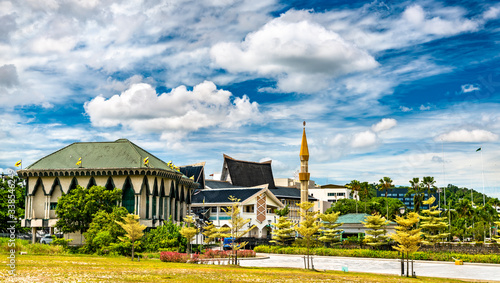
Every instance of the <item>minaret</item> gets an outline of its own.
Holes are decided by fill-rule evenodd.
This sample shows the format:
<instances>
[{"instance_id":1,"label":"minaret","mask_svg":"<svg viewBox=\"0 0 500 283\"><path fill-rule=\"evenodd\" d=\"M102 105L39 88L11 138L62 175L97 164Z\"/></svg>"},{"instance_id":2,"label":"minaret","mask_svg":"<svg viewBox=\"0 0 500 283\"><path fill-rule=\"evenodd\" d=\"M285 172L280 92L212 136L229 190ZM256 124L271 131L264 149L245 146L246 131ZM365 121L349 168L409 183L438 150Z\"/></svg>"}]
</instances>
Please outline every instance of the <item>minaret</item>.
<instances>
[{"instance_id":1,"label":"minaret","mask_svg":"<svg viewBox=\"0 0 500 283\"><path fill-rule=\"evenodd\" d=\"M300 161L301 165L300 169L299 178L301 185L300 187L301 191L301 202L307 202L308 200L308 186L310 177L310 173L308 171L308 166L309 154L305 129L306 122L304 120L303 125L304 125L300 153ZM303 221L303 217L301 215L301 222Z\"/></svg>"}]
</instances>

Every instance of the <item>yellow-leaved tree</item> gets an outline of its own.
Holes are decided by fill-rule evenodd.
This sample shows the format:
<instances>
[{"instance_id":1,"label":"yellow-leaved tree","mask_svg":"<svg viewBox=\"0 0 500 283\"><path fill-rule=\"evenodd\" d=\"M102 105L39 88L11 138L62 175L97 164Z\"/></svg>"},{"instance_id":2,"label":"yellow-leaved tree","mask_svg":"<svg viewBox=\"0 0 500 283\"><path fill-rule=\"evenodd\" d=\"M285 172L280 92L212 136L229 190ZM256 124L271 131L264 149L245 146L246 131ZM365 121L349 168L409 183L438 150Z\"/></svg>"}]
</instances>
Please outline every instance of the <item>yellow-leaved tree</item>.
<instances>
[{"instance_id":1,"label":"yellow-leaved tree","mask_svg":"<svg viewBox=\"0 0 500 283\"><path fill-rule=\"evenodd\" d=\"M114 221L119 225L125 230L126 234L125 233L126 238L124 237L118 237L121 241L125 242L129 241L132 246L131 250L132 262L134 258L134 253L135 247L140 244L139 240L143 237L144 233L142 232L146 229L145 225L140 224L138 215L130 214L122 218L123 222Z\"/></svg>"},{"instance_id":2,"label":"yellow-leaved tree","mask_svg":"<svg viewBox=\"0 0 500 283\"><path fill-rule=\"evenodd\" d=\"M396 233L389 236L399 244L392 247L405 255L406 253L407 265L407 271L409 266L409 256L414 252L418 250L422 241L422 235L421 228L416 228L416 225L419 221L419 217L418 213L410 212L405 219L405 217L396 216L396 222L399 226L396 226Z\"/></svg>"},{"instance_id":3,"label":"yellow-leaved tree","mask_svg":"<svg viewBox=\"0 0 500 283\"><path fill-rule=\"evenodd\" d=\"M253 225L245 230L244 226L252 220L250 219L245 219L240 216L240 208L239 208L241 200L233 196L230 196L229 199L232 203L232 205L222 209L230 218L230 224L229 231L232 238L232 245L231 245L233 252L234 256L232 259L232 264L237 264L237 251L245 246L248 242L237 243L239 238L240 238L254 228L256 227Z\"/></svg>"},{"instance_id":4,"label":"yellow-leaved tree","mask_svg":"<svg viewBox=\"0 0 500 283\"><path fill-rule=\"evenodd\" d=\"M365 232L366 236L364 242L369 245L374 247L378 247L382 245L387 243L388 239L388 236L386 236L387 231L386 227L390 222L383 217L378 213L370 216L365 216L365 222L361 221L367 229Z\"/></svg>"},{"instance_id":5,"label":"yellow-leaved tree","mask_svg":"<svg viewBox=\"0 0 500 283\"><path fill-rule=\"evenodd\" d=\"M212 223L214 222L206 222L207 226L204 227L204 232L201 233L205 236L204 243L208 244L216 239L222 239L231 235L228 233L230 229L229 227L217 227ZM223 247L223 241L220 241L220 248L222 251Z\"/></svg>"},{"instance_id":6,"label":"yellow-leaved tree","mask_svg":"<svg viewBox=\"0 0 500 283\"><path fill-rule=\"evenodd\" d=\"M311 266L310 261L310 245L312 241L314 236L319 230L322 226L322 224L319 220L319 212L315 212L309 211L314 205L313 203L309 202L302 202L297 205L301 208L300 213L302 217L303 221L299 223L299 226L296 226L295 229L303 238L306 243L307 253L307 260L305 264L305 269L310 269Z\"/></svg>"},{"instance_id":7,"label":"yellow-leaved tree","mask_svg":"<svg viewBox=\"0 0 500 283\"><path fill-rule=\"evenodd\" d=\"M424 210L420 213L424 214L420 216L420 226L419 226L422 230L424 238L424 244L435 245L436 243L441 241L449 235L449 233L441 232L448 228L447 217L439 217L440 212L441 211L437 210L438 206L432 206L436 199L433 195L427 200L422 202L425 205L429 205L429 209Z\"/></svg>"},{"instance_id":8,"label":"yellow-leaved tree","mask_svg":"<svg viewBox=\"0 0 500 283\"><path fill-rule=\"evenodd\" d=\"M344 223L335 223L340 215L340 212L333 213L333 212L329 214L320 214L319 217L322 221L323 226L320 230L322 234L319 238L320 241L328 245L340 243L341 237L341 233L344 229L336 229Z\"/></svg>"},{"instance_id":9,"label":"yellow-leaved tree","mask_svg":"<svg viewBox=\"0 0 500 283\"><path fill-rule=\"evenodd\" d=\"M187 253L190 254L191 252L191 242L198 232L199 230L194 225L195 221L192 216L186 216L184 219L184 226L181 228L180 233L182 236L186 238L187 242Z\"/></svg>"}]
</instances>

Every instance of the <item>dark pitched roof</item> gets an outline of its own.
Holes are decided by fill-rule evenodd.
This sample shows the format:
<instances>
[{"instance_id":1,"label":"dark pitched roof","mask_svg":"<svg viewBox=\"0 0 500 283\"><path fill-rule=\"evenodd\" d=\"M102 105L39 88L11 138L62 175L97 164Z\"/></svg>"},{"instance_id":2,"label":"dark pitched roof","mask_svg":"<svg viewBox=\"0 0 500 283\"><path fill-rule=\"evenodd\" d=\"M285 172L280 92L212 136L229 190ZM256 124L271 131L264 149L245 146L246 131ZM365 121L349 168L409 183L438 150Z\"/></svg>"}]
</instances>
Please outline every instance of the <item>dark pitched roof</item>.
<instances>
[{"instance_id":1,"label":"dark pitched roof","mask_svg":"<svg viewBox=\"0 0 500 283\"><path fill-rule=\"evenodd\" d=\"M271 190L270 190L277 198L281 198L296 199L300 200L301 196L300 195L300 189L298 189L294 187L276 187L275 189ZM316 201L317 199L309 195L308 200L311 201Z\"/></svg>"},{"instance_id":2,"label":"dark pitched roof","mask_svg":"<svg viewBox=\"0 0 500 283\"><path fill-rule=\"evenodd\" d=\"M243 201L247 199L263 189L263 188L235 188L231 189L210 189L200 190L194 193L192 197L192 204L205 202L206 204L215 203L230 203L229 197L233 196Z\"/></svg>"},{"instance_id":3,"label":"dark pitched roof","mask_svg":"<svg viewBox=\"0 0 500 283\"><path fill-rule=\"evenodd\" d=\"M213 189L245 189L248 187L236 186L226 181L210 180L206 180L205 182L206 188Z\"/></svg>"},{"instance_id":4,"label":"dark pitched roof","mask_svg":"<svg viewBox=\"0 0 500 283\"><path fill-rule=\"evenodd\" d=\"M222 181L228 180L229 175L232 184L237 186L250 187L256 186L264 184L269 184L269 189L274 189L275 187L273 175L271 165L271 161L261 162L262 163L255 162L243 161L234 159L224 154L224 163L221 176Z\"/></svg>"},{"instance_id":5,"label":"dark pitched roof","mask_svg":"<svg viewBox=\"0 0 500 283\"><path fill-rule=\"evenodd\" d=\"M199 185L198 189L204 189L205 187L205 179L204 168L205 162L194 164L192 165L180 166L179 169L185 176L189 177L194 176L194 182L198 183Z\"/></svg>"}]
</instances>

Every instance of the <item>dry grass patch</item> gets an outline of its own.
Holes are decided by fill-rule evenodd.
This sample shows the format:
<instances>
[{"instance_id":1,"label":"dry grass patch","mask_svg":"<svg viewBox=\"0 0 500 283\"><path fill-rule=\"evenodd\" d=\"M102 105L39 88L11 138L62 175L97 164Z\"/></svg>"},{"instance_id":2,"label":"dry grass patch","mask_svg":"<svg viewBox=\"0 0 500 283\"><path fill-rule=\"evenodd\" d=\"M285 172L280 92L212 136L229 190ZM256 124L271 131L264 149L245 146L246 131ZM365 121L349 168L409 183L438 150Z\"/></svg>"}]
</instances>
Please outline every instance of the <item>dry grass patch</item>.
<instances>
[{"instance_id":1,"label":"dry grass patch","mask_svg":"<svg viewBox=\"0 0 500 283\"><path fill-rule=\"evenodd\" d=\"M8 276L5 267L1 272L0 281L15 282L181 282L185 283L194 282L338 282L465 282L458 280L431 278L403 278L399 276L358 273L345 273L337 271L309 271L298 269L272 268L256 268L232 266L205 265L162 262L156 259L142 260L138 262L122 257L108 257L73 255L59 255L55 256L39 255L17 255L17 275L14 279ZM5 266L6 255L0 254L2 258L2 266Z\"/></svg>"}]
</instances>

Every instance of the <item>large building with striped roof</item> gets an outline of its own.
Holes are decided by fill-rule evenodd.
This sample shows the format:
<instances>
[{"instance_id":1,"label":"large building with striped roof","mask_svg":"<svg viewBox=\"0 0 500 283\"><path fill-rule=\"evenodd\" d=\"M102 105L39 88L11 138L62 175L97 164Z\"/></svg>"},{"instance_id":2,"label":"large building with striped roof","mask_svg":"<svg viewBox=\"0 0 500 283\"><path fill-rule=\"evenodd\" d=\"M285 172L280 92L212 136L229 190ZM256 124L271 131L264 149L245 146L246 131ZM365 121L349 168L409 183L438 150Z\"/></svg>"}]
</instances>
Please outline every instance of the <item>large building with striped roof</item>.
<instances>
[{"instance_id":1,"label":"large building with striped roof","mask_svg":"<svg viewBox=\"0 0 500 283\"><path fill-rule=\"evenodd\" d=\"M55 210L58 199L78 185L88 188L94 185L103 186L109 189L118 188L122 190L122 199L120 205L124 207L130 212L140 216L140 222L148 227L158 226L171 217L174 222L180 222L190 209L192 190L199 185L178 171L173 169L168 164L126 139L120 139L113 142L82 142L74 143L42 158L26 168L17 172L19 176L26 179L26 208L25 217L22 221L23 227L31 227L34 235L38 229L50 229L51 234L57 221ZM73 237L75 244L79 242L78 237Z\"/></svg>"}]
</instances>

